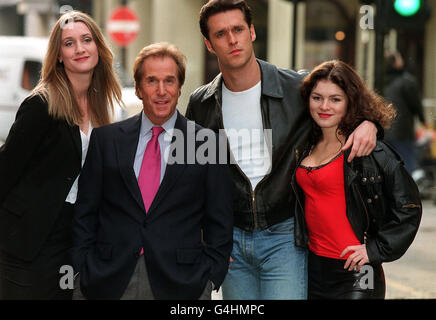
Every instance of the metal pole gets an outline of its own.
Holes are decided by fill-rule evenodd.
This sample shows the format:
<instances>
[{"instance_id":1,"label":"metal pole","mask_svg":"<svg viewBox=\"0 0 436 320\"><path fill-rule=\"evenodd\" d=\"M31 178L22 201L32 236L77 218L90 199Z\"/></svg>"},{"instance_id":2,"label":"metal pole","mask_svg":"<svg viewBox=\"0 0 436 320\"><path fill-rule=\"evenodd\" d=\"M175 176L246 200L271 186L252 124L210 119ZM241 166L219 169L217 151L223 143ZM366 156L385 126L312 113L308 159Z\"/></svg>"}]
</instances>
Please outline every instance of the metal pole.
<instances>
[{"instance_id":1,"label":"metal pole","mask_svg":"<svg viewBox=\"0 0 436 320\"><path fill-rule=\"evenodd\" d=\"M292 53L291 69L295 69L296 67L296 55L297 49L296 51L297 39L297 29L296 31L297 25L298 14L297 9L299 0L293 0L294 9L293 10L293 23L292 42Z\"/></svg>"},{"instance_id":2,"label":"metal pole","mask_svg":"<svg viewBox=\"0 0 436 320\"><path fill-rule=\"evenodd\" d=\"M385 21L386 17L386 12L385 8L386 2L382 0L376 0L376 6L375 29L376 34L375 55L374 80L374 89L378 94L383 95L384 87L384 41L386 30L386 25Z\"/></svg>"},{"instance_id":3,"label":"metal pole","mask_svg":"<svg viewBox=\"0 0 436 320\"><path fill-rule=\"evenodd\" d=\"M123 71L123 75L126 74L127 66L127 50L126 46L122 46L121 49L121 60ZM128 0L121 0L121 5L123 6L127 6L127 4Z\"/></svg>"}]
</instances>

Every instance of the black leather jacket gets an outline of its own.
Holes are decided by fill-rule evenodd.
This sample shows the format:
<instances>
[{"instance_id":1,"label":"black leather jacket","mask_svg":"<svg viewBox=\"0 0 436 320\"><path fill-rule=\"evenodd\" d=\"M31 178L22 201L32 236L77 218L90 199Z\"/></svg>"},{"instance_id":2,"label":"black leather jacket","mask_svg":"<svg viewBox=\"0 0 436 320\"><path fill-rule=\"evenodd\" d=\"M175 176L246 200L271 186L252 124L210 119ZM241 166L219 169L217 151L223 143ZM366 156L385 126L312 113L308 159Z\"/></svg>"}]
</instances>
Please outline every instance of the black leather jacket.
<instances>
[{"instance_id":1,"label":"black leather jacket","mask_svg":"<svg viewBox=\"0 0 436 320\"><path fill-rule=\"evenodd\" d=\"M350 163L344 160L344 182L346 202L346 214L352 228L361 244L366 243L367 252L370 263L375 264L396 260L404 254L412 242L417 232L422 214L422 206L418 189L414 181L406 170L400 157L393 149L383 142L378 141L375 149L370 156L355 159ZM298 199L295 208L296 225L295 230L295 241L297 246L307 247L308 241L308 232L305 221L304 208L304 193L296 182L294 171L292 182L292 187ZM297 162L301 163L307 153L307 148ZM346 150L344 159L348 159L349 150Z\"/></svg>"},{"instance_id":2,"label":"black leather jacket","mask_svg":"<svg viewBox=\"0 0 436 320\"><path fill-rule=\"evenodd\" d=\"M308 114L304 112L304 108L299 91L300 84L305 74L278 68L273 65L261 60L257 60L261 68L262 78L261 110L264 129L272 129L272 168L269 174L252 190L250 181L237 165L231 165L232 176L235 188L234 203L234 225L246 231L262 230L281 222L293 216L293 209L295 202L295 197L290 187L291 181L291 175L296 165L294 150L305 142L310 131L311 126ZM221 103L222 99L222 75L220 74L210 83L199 88L191 95L186 114L187 118L193 120L201 126L212 129L217 132L223 128L223 120Z\"/></svg>"}]
</instances>

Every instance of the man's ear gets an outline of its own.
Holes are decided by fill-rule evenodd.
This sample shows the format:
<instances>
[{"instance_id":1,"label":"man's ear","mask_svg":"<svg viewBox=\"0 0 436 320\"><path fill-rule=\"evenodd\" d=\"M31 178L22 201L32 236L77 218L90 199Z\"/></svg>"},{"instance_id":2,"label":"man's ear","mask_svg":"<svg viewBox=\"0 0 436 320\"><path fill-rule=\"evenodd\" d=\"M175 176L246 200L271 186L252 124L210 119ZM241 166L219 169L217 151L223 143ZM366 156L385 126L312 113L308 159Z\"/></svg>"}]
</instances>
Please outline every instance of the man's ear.
<instances>
[{"instance_id":1,"label":"man's ear","mask_svg":"<svg viewBox=\"0 0 436 320\"><path fill-rule=\"evenodd\" d=\"M250 32L251 40L253 43L256 39L256 34L255 29L253 24L251 24L250 28Z\"/></svg>"},{"instance_id":2,"label":"man's ear","mask_svg":"<svg viewBox=\"0 0 436 320\"><path fill-rule=\"evenodd\" d=\"M142 96L139 90L136 88L135 91L136 96L141 100L142 100Z\"/></svg>"},{"instance_id":3,"label":"man's ear","mask_svg":"<svg viewBox=\"0 0 436 320\"><path fill-rule=\"evenodd\" d=\"M212 45L210 41L205 38L204 41L207 48L210 53L215 54L215 52Z\"/></svg>"}]
</instances>

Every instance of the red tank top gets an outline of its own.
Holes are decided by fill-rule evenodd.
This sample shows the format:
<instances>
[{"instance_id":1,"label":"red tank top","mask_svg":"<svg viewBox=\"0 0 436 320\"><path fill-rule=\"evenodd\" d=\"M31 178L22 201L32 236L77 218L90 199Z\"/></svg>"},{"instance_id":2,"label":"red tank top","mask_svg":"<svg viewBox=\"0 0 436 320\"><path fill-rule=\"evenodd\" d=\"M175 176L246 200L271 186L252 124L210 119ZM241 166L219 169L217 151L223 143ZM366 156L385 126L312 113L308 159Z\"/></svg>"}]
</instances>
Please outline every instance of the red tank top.
<instances>
[{"instance_id":1,"label":"red tank top","mask_svg":"<svg viewBox=\"0 0 436 320\"><path fill-rule=\"evenodd\" d=\"M351 252L341 258L340 255L346 247L360 244L350 224L346 215L346 208L343 167L344 156L342 153L340 156L325 165L315 168L309 168L301 166L297 169L296 178L298 183L305 193L305 216L309 234L309 249L317 255L336 259L347 259Z\"/></svg>"}]
</instances>

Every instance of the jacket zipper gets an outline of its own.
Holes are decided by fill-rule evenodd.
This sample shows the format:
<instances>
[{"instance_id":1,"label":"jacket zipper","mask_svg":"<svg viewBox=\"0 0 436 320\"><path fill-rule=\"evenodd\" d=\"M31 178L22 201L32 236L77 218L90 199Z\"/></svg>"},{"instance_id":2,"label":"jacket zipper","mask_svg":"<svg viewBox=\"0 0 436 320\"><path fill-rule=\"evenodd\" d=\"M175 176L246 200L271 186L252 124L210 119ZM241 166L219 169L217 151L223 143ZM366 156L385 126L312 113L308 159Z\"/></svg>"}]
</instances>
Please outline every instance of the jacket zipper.
<instances>
[{"instance_id":1,"label":"jacket zipper","mask_svg":"<svg viewBox=\"0 0 436 320\"><path fill-rule=\"evenodd\" d=\"M262 183L265 178L260 181L256 187L254 191L251 184L251 182L246 175L240 168L236 163L236 167L238 171L239 172L250 187L251 201L253 213L254 223L254 229L258 229L257 215L255 199L255 191L259 185L261 183ZM223 118L222 111L222 107L218 98L216 94L215 93L215 98L217 103L219 107L220 125L223 130L224 128ZM228 148L229 152L231 152L230 147L229 145Z\"/></svg>"}]
</instances>

